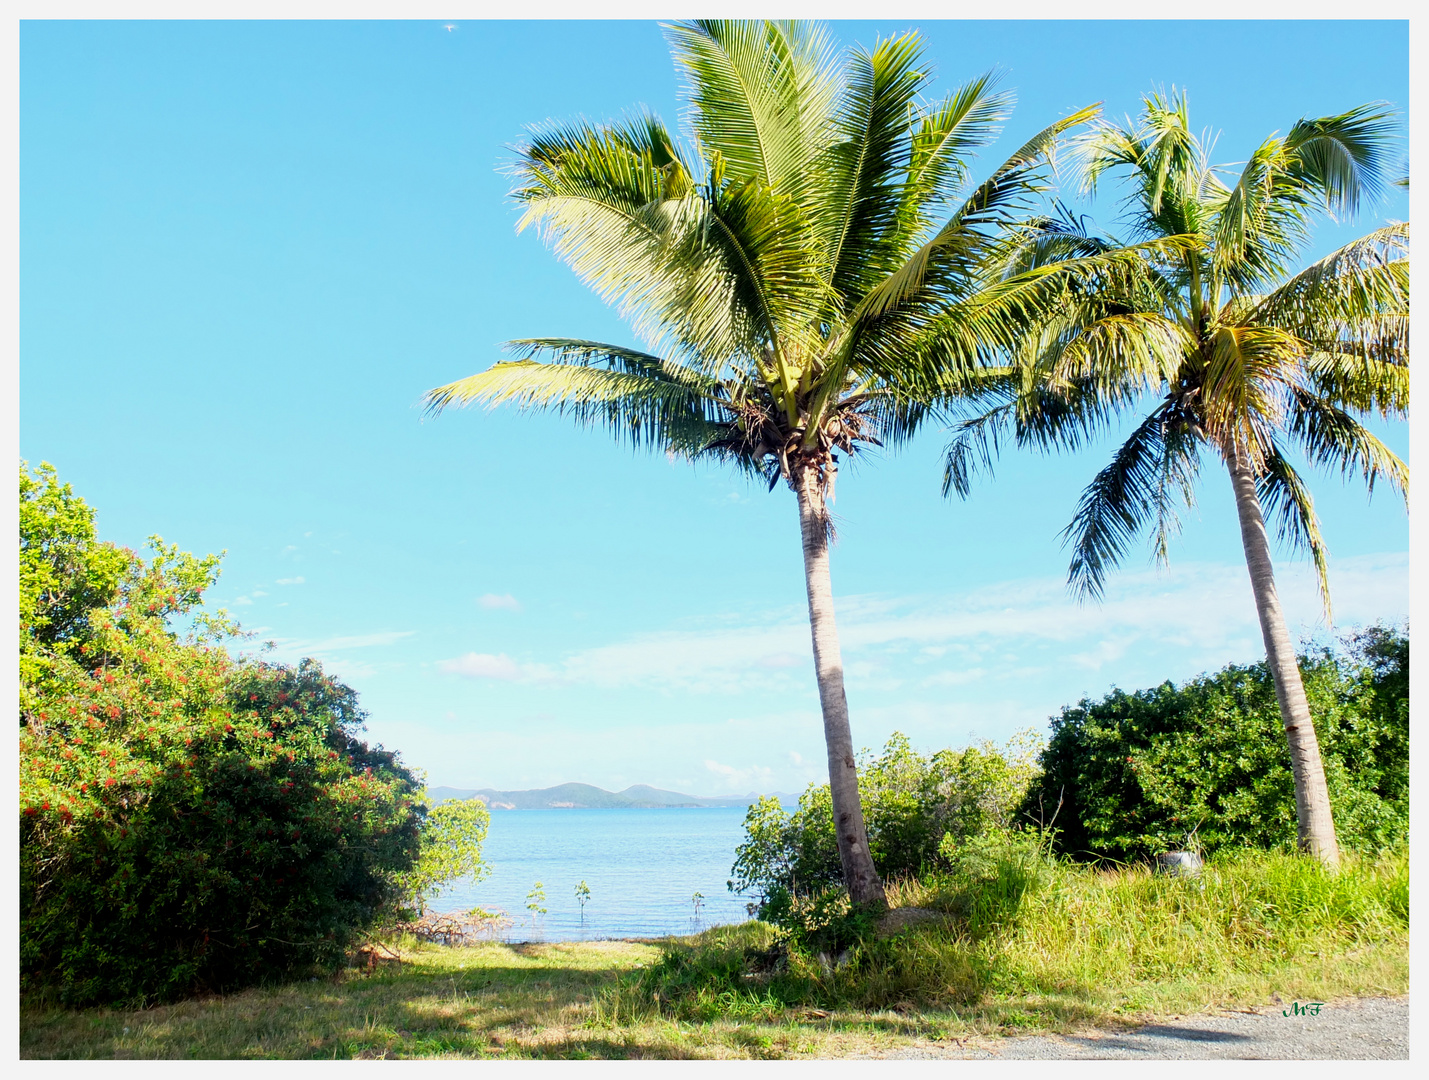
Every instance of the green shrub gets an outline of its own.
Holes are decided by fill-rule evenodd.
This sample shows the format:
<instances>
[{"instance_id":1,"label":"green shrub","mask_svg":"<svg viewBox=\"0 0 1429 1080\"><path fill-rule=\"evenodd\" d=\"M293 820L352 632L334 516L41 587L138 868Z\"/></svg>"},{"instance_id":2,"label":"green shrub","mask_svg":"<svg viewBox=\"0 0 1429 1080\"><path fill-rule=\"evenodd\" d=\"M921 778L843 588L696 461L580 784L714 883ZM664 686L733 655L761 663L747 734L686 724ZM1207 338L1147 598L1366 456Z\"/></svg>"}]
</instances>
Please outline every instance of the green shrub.
<instances>
[{"instance_id":1,"label":"green shrub","mask_svg":"<svg viewBox=\"0 0 1429 1080\"><path fill-rule=\"evenodd\" d=\"M21 469L21 611L20 852L22 988L76 1004L173 998L199 990L224 990L339 963L351 939L410 892L404 878L416 861L425 806L417 778L391 753L358 740L362 720L355 694L306 660L299 668L231 659L220 644L238 631L224 616L205 616L197 605L217 574L217 558L198 560L152 540L152 559L96 541L92 511L45 467L32 478ZM169 623L186 615L192 628L182 637Z\"/></svg>"},{"instance_id":2,"label":"green shrub","mask_svg":"<svg viewBox=\"0 0 1429 1080\"><path fill-rule=\"evenodd\" d=\"M780 930L780 941L786 941L798 949L814 953L841 953L872 936L878 911L852 905L845 888L831 887L816 892L797 894L782 889L776 890L763 907L760 917Z\"/></svg>"},{"instance_id":3,"label":"green shrub","mask_svg":"<svg viewBox=\"0 0 1429 1080\"><path fill-rule=\"evenodd\" d=\"M426 904L451 883L460 880L475 882L485 877L490 869L481 857L481 846L487 834L490 818L486 805L480 799L448 800L427 809L421 829L418 859L411 869L400 877L406 908L401 915L420 915L425 909Z\"/></svg>"},{"instance_id":4,"label":"green shrub","mask_svg":"<svg viewBox=\"0 0 1429 1080\"><path fill-rule=\"evenodd\" d=\"M1293 849L1296 832L1293 776L1272 680L1264 664L1233 666L1175 687L1172 683L1130 694L1117 690L1100 701L1064 708L1041 759L1042 773L1022 807L1030 817L1061 807L1056 817L1059 850L1080 857L1134 860L1184 845L1190 833L1207 852L1229 847ZM1375 627L1346 639L1342 650L1323 649L1302 655L1300 664L1319 739L1340 841L1348 849L1373 852L1392 848L1408 835L1408 637L1390 628Z\"/></svg>"},{"instance_id":5,"label":"green shrub","mask_svg":"<svg viewBox=\"0 0 1429 1080\"><path fill-rule=\"evenodd\" d=\"M957 845L988 830L1010 828L1035 770L1035 756L1041 744L1028 732L1017 736L1004 749L987 742L960 750L941 750L928 757L915 752L901 733L894 733L878 758L865 751L859 765L859 787L874 867L885 879L912 876L945 864L947 844ZM830 790L827 784L808 786L791 815L774 798L763 798L749 809L745 822L746 841L737 849L730 890L755 895L751 908L769 917L807 909L808 901L796 901L796 897L816 895L841 883L841 869L835 838Z\"/></svg>"}]
</instances>

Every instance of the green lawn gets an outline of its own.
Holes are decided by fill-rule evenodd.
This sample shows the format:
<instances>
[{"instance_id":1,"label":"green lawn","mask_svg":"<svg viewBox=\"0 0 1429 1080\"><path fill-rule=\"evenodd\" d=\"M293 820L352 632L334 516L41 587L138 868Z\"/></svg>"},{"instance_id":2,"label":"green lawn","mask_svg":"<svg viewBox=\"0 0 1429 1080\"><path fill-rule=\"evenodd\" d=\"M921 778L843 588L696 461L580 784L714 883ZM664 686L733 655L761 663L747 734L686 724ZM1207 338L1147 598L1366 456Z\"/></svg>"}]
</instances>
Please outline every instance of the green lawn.
<instances>
[{"instance_id":1,"label":"green lawn","mask_svg":"<svg viewBox=\"0 0 1429 1080\"><path fill-rule=\"evenodd\" d=\"M1398 946L1363 948L1336 955L1308 956L1263 972L1242 974L1210 986L1192 976L1096 991L1073 986L1060 993L990 995L975 1005L958 1009L823 1010L807 1008L737 1009L726 1019L681 1022L662 1015L612 1016L606 990L621 973L658 958L659 948L635 942L532 945L416 946L402 968L248 992L138 1011L21 1009L21 1054L28 1058L658 1058L695 1058L837 1056L941 1039L1125 1024L1142 1016L1267 1002L1275 990L1288 1000L1332 1000L1344 996L1408 992L1408 950Z\"/></svg>"},{"instance_id":2,"label":"green lawn","mask_svg":"<svg viewBox=\"0 0 1429 1080\"><path fill-rule=\"evenodd\" d=\"M984 882L971 893L909 882L889 887L895 905L943 908L948 921L869 944L861 960L837 968L808 953L790 954L769 972L758 961L774 943L774 929L757 921L666 941L447 946L398 941L402 964L141 1010L64 1010L21 999L21 1053L27 1058L784 1058L873 1052L931 1040L1122 1026L1153 1017L1288 1000L1320 1000L1408 992L1408 858L1402 851L1374 860L1349 859L1337 874L1294 855L1249 853L1213 860L1200 880L1167 879L1139 867L1107 872L1065 863L1045 865L1026 889Z\"/></svg>"}]
</instances>

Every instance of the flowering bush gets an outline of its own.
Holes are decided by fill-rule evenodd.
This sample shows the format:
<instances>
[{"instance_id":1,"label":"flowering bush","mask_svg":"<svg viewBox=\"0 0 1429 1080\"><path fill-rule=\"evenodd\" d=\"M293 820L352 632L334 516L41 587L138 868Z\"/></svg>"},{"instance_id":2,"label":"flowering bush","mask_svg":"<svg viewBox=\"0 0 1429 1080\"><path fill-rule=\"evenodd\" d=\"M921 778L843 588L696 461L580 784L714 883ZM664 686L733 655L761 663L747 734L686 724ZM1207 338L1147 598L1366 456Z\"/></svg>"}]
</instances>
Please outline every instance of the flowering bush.
<instances>
[{"instance_id":1,"label":"flowering bush","mask_svg":"<svg viewBox=\"0 0 1429 1080\"><path fill-rule=\"evenodd\" d=\"M44 466L31 478L21 466L21 985L52 993L67 1004L170 998L202 989L224 990L339 962L352 937L406 895L402 880L416 862L425 807L417 779L393 754L358 740L362 721L354 692L329 678L310 660L294 668L232 659L220 644L238 631L224 616L197 611L203 592L217 576L217 558L197 559L151 539L152 559L95 540L92 511ZM169 623L187 615L190 627L182 636Z\"/></svg>"}]
</instances>

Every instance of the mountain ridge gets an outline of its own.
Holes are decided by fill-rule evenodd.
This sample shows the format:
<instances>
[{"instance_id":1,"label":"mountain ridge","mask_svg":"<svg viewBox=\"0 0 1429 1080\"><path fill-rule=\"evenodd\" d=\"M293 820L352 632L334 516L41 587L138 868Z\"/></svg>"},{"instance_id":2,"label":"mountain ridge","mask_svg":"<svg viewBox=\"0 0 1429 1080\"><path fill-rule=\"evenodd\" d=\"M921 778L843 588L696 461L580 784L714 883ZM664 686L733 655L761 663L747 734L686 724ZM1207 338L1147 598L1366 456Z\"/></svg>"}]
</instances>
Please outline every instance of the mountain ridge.
<instances>
[{"instance_id":1,"label":"mountain ridge","mask_svg":"<svg viewBox=\"0 0 1429 1080\"><path fill-rule=\"evenodd\" d=\"M694 796L642 784L632 785L620 792L611 792L592 785L572 782L546 788L508 791L487 788L469 789L440 786L426 789L432 804L453 800L478 798L493 810L536 809L639 808L696 808L747 807L763 796L753 791L743 796ZM770 793L784 802L794 802L798 797L787 793Z\"/></svg>"}]
</instances>

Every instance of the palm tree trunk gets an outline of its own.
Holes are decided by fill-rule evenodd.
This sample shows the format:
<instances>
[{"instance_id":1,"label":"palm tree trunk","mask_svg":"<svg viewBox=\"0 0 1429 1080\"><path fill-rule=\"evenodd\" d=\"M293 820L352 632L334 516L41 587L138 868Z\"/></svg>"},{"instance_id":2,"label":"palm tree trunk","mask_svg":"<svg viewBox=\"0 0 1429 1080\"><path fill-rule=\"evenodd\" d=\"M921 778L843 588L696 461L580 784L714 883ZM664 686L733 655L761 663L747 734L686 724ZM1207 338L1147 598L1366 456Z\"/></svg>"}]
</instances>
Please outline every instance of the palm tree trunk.
<instances>
[{"instance_id":1,"label":"palm tree trunk","mask_svg":"<svg viewBox=\"0 0 1429 1080\"><path fill-rule=\"evenodd\" d=\"M1295 788L1299 847L1331 867L1339 864L1339 851L1317 738L1294 651L1285 623L1274 580L1269 545L1252 469L1234 446L1226 446L1226 459L1234 490L1244 550L1253 589L1268 663L1274 682L1291 758Z\"/></svg>"},{"instance_id":2,"label":"palm tree trunk","mask_svg":"<svg viewBox=\"0 0 1429 1080\"><path fill-rule=\"evenodd\" d=\"M825 732L835 831L844 880L853 903L886 903L883 887L869 853L858 785L832 595L824 498L815 467L799 468L796 481L813 649Z\"/></svg>"}]
</instances>

